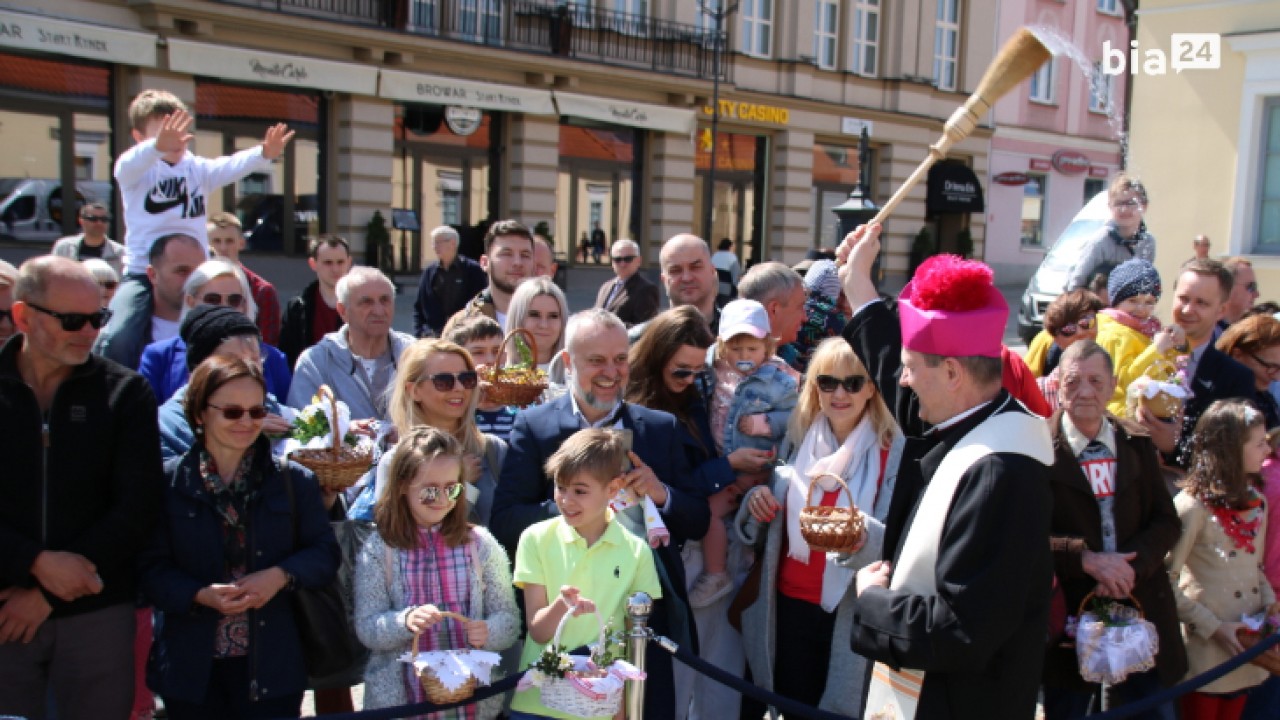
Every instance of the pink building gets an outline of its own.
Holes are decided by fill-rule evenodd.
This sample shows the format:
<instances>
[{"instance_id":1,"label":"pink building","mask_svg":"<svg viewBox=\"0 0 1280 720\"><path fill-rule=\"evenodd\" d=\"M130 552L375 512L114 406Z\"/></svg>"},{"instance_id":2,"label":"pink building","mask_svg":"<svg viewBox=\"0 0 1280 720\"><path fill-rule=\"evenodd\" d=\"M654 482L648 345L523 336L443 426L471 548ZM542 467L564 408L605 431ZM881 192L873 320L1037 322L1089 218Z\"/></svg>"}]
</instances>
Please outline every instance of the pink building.
<instances>
[{"instance_id":1,"label":"pink building","mask_svg":"<svg viewBox=\"0 0 1280 720\"><path fill-rule=\"evenodd\" d=\"M999 284L1018 284L1028 280L1053 242L1087 200L1103 189L1122 166L1121 119L1127 75L1101 76L1093 83L1071 58L1059 56L1043 67L1035 76L999 101L992 112L995 126L989 166L985 260L994 268ZM1020 26L1045 27L1070 40L1092 64L1101 61L1104 43L1127 52L1128 36L1120 0L1014 0L1001 3L998 38L1010 37Z\"/></svg>"}]
</instances>

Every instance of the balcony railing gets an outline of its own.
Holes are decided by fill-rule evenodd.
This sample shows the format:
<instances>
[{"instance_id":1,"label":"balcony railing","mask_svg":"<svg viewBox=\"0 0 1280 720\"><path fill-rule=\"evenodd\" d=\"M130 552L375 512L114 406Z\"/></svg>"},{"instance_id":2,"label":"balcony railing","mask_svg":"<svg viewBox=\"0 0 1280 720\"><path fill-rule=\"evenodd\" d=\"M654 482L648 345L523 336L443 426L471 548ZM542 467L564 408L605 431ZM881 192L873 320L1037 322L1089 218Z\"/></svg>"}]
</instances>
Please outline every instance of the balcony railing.
<instances>
[{"instance_id":1,"label":"balcony railing","mask_svg":"<svg viewBox=\"0 0 1280 720\"><path fill-rule=\"evenodd\" d=\"M350 24L383 28L413 34L604 64L642 69L667 74L703 79L712 79L717 43L721 49L720 74L722 81L732 79L732 56L728 51L727 34L679 23L552 0L220 0L225 3Z\"/></svg>"}]
</instances>

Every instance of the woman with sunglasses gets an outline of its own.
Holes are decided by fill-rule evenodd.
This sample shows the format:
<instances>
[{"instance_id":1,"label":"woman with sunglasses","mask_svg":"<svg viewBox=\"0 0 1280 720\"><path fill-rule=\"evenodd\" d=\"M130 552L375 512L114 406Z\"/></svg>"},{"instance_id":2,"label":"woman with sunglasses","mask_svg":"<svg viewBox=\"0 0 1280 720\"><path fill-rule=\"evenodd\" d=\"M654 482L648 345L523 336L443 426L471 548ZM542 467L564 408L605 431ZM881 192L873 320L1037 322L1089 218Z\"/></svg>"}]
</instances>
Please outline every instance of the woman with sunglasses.
<instances>
[{"instance_id":1,"label":"woman with sunglasses","mask_svg":"<svg viewBox=\"0 0 1280 720\"><path fill-rule=\"evenodd\" d=\"M708 391L706 369L708 350L716 341L702 314L690 304L670 309L656 316L629 351L630 376L625 400L647 408L667 412L676 417L681 441L679 450L684 452L693 471L693 482L708 496L735 484L740 474L748 478L766 470L774 458L768 451L744 447L721 457L712 435L709 410L703 393ZM739 633L729 624L726 612L729 597L708 607L695 610L700 657L724 669L741 674L744 664ZM677 668L678 703L683 707L691 699L701 716L737 717L741 696L710 680ZM730 546L729 572L735 578L745 571L750 559ZM687 551L687 576L696 577L701 571L702 552Z\"/></svg>"},{"instance_id":2,"label":"woman with sunglasses","mask_svg":"<svg viewBox=\"0 0 1280 720\"><path fill-rule=\"evenodd\" d=\"M479 399L478 377L470 354L460 346L448 341L433 338L418 340L409 346L399 358L389 406L389 415L396 431L402 436L419 427L432 427L447 433L456 439L463 449L465 488L471 521L483 526L488 525L494 491L507 450L507 444L496 437L480 432L475 423L475 412ZM388 475L396 454L395 447L382 456L374 473L372 488L360 494L352 506L348 517L361 520L373 520L373 507L388 485Z\"/></svg>"},{"instance_id":3,"label":"woman with sunglasses","mask_svg":"<svg viewBox=\"0 0 1280 720\"><path fill-rule=\"evenodd\" d=\"M295 588L319 588L333 581L340 562L339 550L316 478L302 466L274 459L262 431L266 392L262 370L252 361L213 355L193 371L187 395L186 416L197 439L190 451L167 462L162 514L152 546L138 561L144 595L162 615L150 664L151 685L164 700L170 719L298 717L307 680L298 624L289 595Z\"/></svg>"},{"instance_id":4,"label":"woman with sunglasses","mask_svg":"<svg viewBox=\"0 0 1280 720\"><path fill-rule=\"evenodd\" d=\"M1268 315L1252 315L1229 326L1218 339L1216 347L1251 370L1255 380L1255 393L1251 400L1262 410L1265 420L1265 426L1269 430L1280 426L1280 408L1270 390L1272 383L1280 379L1280 321Z\"/></svg>"},{"instance_id":5,"label":"woman with sunglasses","mask_svg":"<svg viewBox=\"0 0 1280 720\"><path fill-rule=\"evenodd\" d=\"M871 668L864 658L853 654L849 646L855 571L880 557L884 519L888 512L905 439L861 362L845 340L836 336L820 343L811 361L781 454L787 463L775 471L771 485L752 489L744 499L734 526L744 542L756 545L760 554L758 596L742 613L742 625L756 630L742 635L754 683L802 703L845 715L860 714L863 689ZM859 551L836 562L832 556L810 550L799 531L799 511L808 504L849 506L849 500L835 480L823 473L832 473L842 478L867 527L866 539ZM820 486L808 500L811 482Z\"/></svg>"},{"instance_id":6,"label":"woman with sunglasses","mask_svg":"<svg viewBox=\"0 0 1280 720\"><path fill-rule=\"evenodd\" d=\"M1098 322L1097 315L1104 307L1102 301L1091 291L1084 289L1076 289L1060 296L1049 305L1044 314L1044 330L1035 337L1029 347L1025 360L1028 367L1036 377L1036 383L1051 411L1056 411L1058 407L1058 377L1057 366L1063 351L1072 344L1084 339L1093 340L1097 335Z\"/></svg>"},{"instance_id":7,"label":"woman with sunglasses","mask_svg":"<svg viewBox=\"0 0 1280 720\"><path fill-rule=\"evenodd\" d=\"M249 284L240 268L225 260L217 259L203 262L192 272L183 285L183 319L194 308L201 305L222 305L239 311L251 320L256 319L257 311ZM180 336L148 345L143 351L138 370L150 382L159 402L163 403L188 380L185 342ZM283 352L265 343L260 343L260 353L268 390L275 398L287 398L292 376L289 362Z\"/></svg>"},{"instance_id":8,"label":"woman with sunglasses","mask_svg":"<svg viewBox=\"0 0 1280 720\"><path fill-rule=\"evenodd\" d=\"M82 262L95 278L102 289L103 295L103 307L108 307L115 293L120 281L119 275L113 267L105 261L98 258L88 258Z\"/></svg>"}]
</instances>

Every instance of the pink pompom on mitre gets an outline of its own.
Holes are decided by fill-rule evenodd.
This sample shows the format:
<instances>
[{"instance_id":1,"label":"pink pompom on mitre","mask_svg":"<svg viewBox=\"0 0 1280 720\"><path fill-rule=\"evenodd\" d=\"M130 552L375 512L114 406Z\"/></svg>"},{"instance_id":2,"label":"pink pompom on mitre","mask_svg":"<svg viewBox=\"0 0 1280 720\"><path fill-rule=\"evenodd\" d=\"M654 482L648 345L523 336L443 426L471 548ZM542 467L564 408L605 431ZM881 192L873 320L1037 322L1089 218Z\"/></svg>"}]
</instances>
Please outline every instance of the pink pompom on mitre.
<instances>
[{"instance_id":1,"label":"pink pompom on mitre","mask_svg":"<svg viewBox=\"0 0 1280 720\"><path fill-rule=\"evenodd\" d=\"M968 260L954 254L940 254L927 259L918 268L911 281L912 294L910 301L917 309L928 311L969 312L983 307L988 303L989 290L993 285L993 273L990 267L980 261Z\"/></svg>"}]
</instances>

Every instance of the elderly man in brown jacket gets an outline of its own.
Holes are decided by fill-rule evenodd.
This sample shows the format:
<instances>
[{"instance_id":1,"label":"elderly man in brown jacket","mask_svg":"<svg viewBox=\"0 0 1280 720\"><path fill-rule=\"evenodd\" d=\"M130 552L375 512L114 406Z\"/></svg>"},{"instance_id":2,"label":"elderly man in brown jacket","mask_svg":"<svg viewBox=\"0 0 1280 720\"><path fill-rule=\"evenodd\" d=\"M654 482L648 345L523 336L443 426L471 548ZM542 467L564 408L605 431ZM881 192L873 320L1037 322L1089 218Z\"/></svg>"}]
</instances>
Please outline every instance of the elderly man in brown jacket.
<instances>
[{"instance_id":1,"label":"elderly man in brown jacket","mask_svg":"<svg viewBox=\"0 0 1280 720\"><path fill-rule=\"evenodd\" d=\"M1130 675L1123 683L1108 687L1108 706L1127 704L1178 682L1188 670L1171 584L1165 571L1164 558L1180 537L1181 525L1160 473L1155 447L1140 425L1106 413L1106 405L1116 384L1111 359L1104 349L1089 339L1071 345L1060 359L1060 409L1050 420L1056 458L1050 474L1053 503L1050 544L1068 612L1074 615L1089 592L1103 598L1133 596L1159 633L1159 649L1154 670ZM1045 720L1077 718L1100 711L1101 687L1084 681L1079 674L1075 649L1054 639L1048 648L1044 670ZM1135 718L1175 718L1173 704L1165 704Z\"/></svg>"}]
</instances>

